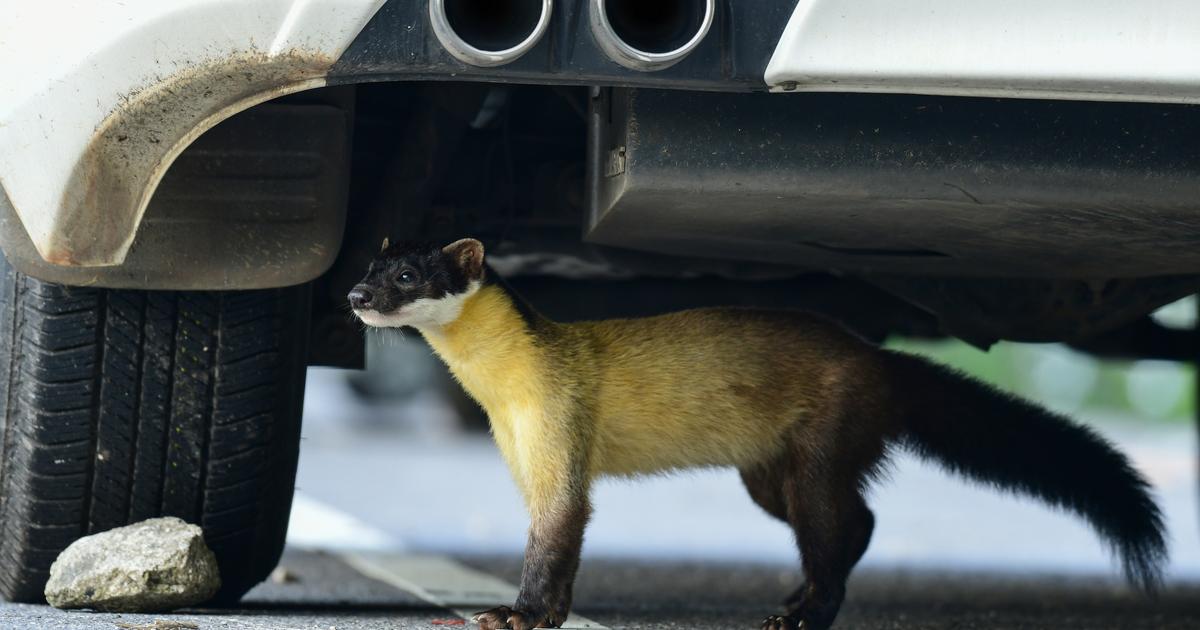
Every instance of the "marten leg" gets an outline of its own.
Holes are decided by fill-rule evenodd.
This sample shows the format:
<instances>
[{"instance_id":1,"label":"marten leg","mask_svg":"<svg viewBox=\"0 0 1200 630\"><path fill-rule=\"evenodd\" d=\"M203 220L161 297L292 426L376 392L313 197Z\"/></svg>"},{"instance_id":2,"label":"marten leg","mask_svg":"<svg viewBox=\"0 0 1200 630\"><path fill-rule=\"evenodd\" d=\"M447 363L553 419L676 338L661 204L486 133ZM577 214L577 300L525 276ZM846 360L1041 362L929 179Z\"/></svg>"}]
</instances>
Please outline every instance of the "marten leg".
<instances>
[{"instance_id":1,"label":"marten leg","mask_svg":"<svg viewBox=\"0 0 1200 630\"><path fill-rule=\"evenodd\" d=\"M850 553L849 560L850 569L854 568L861 559L868 548L875 526L875 518L873 513L867 506L865 501L859 494L858 509L860 515L853 520L858 524L858 530L854 533L852 544L848 549Z\"/></svg>"},{"instance_id":2,"label":"marten leg","mask_svg":"<svg viewBox=\"0 0 1200 630\"><path fill-rule=\"evenodd\" d=\"M875 524L874 515L859 495L855 506L851 508L854 512L848 520L848 524L852 528L843 539L844 543L841 548L845 555L844 559L847 576L862 557L868 547ZM801 611L806 605L811 585L806 581L785 600L784 605L789 614Z\"/></svg>"},{"instance_id":3,"label":"marten leg","mask_svg":"<svg viewBox=\"0 0 1200 630\"><path fill-rule=\"evenodd\" d=\"M784 481L790 469L796 466L789 458L782 458L769 464L740 470L741 477L752 499L769 514L784 522L789 522L784 492ZM853 514L849 520L855 529L849 533L841 547L845 555L844 562L851 569L856 565L867 549L874 526L874 517L863 499L856 492L854 500ZM784 602L787 612L795 612L803 607L810 586L806 583L795 590Z\"/></svg>"},{"instance_id":4,"label":"marten leg","mask_svg":"<svg viewBox=\"0 0 1200 630\"><path fill-rule=\"evenodd\" d=\"M530 527L526 548L518 598L512 607L502 606L478 613L473 617L482 630L548 628L558 628L566 621L571 605L573 584L578 566L584 532L590 511L586 497L568 497L559 507L535 514Z\"/></svg>"},{"instance_id":5,"label":"marten leg","mask_svg":"<svg viewBox=\"0 0 1200 630\"><path fill-rule=\"evenodd\" d=\"M578 567L584 532L590 514L588 461L584 456L567 457L557 453L539 453L533 462L539 467L534 475L519 477L531 518L518 597L513 606L502 606L478 613L474 618L482 630L548 628L559 628L566 620L571 606L574 579ZM568 445L563 451L567 453L589 453L585 440L555 430L569 424L548 424L539 438L547 444Z\"/></svg>"},{"instance_id":6,"label":"marten leg","mask_svg":"<svg viewBox=\"0 0 1200 630\"><path fill-rule=\"evenodd\" d=\"M784 522L788 522L786 503L783 496L783 479L787 469L788 463L784 458L764 465L738 470L752 500L769 514Z\"/></svg>"},{"instance_id":7,"label":"marten leg","mask_svg":"<svg viewBox=\"0 0 1200 630\"><path fill-rule=\"evenodd\" d=\"M763 630L824 630L832 624L840 609L845 593L845 583L853 567L866 550L875 520L861 497L862 480L876 460L880 452L867 441L847 450L844 440L840 449L827 443L821 444L808 436L798 435L788 456L763 469L743 476L749 479L753 497L757 490L756 501L774 513L782 502L786 522L792 527L800 550L806 582L788 599L788 615L767 617L762 623ZM764 486L778 482L778 501L769 498Z\"/></svg>"},{"instance_id":8,"label":"marten leg","mask_svg":"<svg viewBox=\"0 0 1200 630\"><path fill-rule=\"evenodd\" d=\"M765 618L762 627L766 630L824 630L832 624L839 611L845 595L845 583L854 564L865 548L872 522L869 510L864 509L856 487L841 487L821 481L820 477L796 474L786 478L784 488L789 523L793 528L800 550L805 577L804 585L789 599L788 615Z\"/></svg>"}]
</instances>

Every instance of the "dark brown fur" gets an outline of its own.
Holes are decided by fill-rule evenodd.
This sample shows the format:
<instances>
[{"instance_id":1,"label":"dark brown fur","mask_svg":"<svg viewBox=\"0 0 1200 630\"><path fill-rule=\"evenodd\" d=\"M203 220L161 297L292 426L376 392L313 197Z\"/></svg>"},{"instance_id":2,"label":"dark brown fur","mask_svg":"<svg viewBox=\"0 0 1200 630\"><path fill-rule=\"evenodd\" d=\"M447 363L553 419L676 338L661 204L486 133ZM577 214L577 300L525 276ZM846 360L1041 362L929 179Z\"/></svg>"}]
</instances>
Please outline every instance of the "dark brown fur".
<instances>
[{"instance_id":1,"label":"dark brown fur","mask_svg":"<svg viewBox=\"0 0 1200 630\"><path fill-rule=\"evenodd\" d=\"M866 550L874 527L874 516L861 495L885 455L886 441L900 432L889 419L885 401L889 398L887 380L870 368L848 360L841 368L828 371L826 408L813 415L820 421L798 424L790 437L787 452L769 463L739 471L751 498L768 513L791 526L800 551L806 581L785 600L787 615L767 617L762 623L765 629L825 628L832 624L845 596L845 581ZM875 382L875 387L863 387L864 382Z\"/></svg>"}]
</instances>

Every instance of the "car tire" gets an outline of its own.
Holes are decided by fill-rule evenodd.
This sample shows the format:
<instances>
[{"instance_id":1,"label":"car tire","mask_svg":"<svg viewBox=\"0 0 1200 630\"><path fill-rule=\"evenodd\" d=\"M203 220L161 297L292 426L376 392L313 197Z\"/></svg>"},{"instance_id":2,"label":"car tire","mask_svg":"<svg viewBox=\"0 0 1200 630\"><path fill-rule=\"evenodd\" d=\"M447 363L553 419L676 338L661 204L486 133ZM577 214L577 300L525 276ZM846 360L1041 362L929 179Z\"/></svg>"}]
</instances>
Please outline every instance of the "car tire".
<instances>
[{"instance_id":1,"label":"car tire","mask_svg":"<svg viewBox=\"0 0 1200 630\"><path fill-rule=\"evenodd\" d=\"M61 286L27 277L0 260L0 596L12 601L40 602L51 564L62 550L79 537L158 516L175 516L200 525L219 562L223 584L218 601L234 601L269 574L278 561L285 539L297 465L310 310L309 286L253 291L203 292L115 290Z\"/></svg>"}]
</instances>

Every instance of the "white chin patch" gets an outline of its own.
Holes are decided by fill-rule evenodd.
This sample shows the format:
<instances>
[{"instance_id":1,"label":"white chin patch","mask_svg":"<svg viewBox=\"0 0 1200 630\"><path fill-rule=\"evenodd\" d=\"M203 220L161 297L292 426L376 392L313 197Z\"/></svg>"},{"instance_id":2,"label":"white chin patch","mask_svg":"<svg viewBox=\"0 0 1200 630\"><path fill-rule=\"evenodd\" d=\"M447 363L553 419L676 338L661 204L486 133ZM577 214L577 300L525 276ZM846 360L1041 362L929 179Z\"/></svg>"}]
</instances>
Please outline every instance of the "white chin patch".
<instances>
[{"instance_id":1,"label":"white chin patch","mask_svg":"<svg viewBox=\"0 0 1200 630\"><path fill-rule=\"evenodd\" d=\"M461 312L464 302L480 288L480 282L476 281L470 283L466 291L458 294L450 294L438 299L422 298L405 305L399 309L390 313L383 313L373 310L354 310L356 316L367 325L374 327L394 327L411 326L419 329L442 327L456 320Z\"/></svg>"},{"instance_id":2,"label":"white chin patch","mask_svg":"<svg viewBox=\"0 0 1200 630\"><path fill-rule=\"evenodd\" d=\"M385 314L375 310L361 309L355 309L354 313L360 320L369 326L376 327L399 327L411 325L408 321L408 317L399 311Z\"/></svg>"}]
</instances>

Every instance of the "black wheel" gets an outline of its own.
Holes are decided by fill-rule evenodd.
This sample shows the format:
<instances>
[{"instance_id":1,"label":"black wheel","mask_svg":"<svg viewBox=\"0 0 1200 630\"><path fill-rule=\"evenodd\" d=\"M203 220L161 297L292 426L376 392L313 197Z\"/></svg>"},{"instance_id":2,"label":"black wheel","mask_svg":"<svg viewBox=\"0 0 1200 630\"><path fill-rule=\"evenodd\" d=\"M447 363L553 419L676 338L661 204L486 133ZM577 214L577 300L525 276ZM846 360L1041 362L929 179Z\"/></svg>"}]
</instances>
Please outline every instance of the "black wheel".
<instances>
[{"instance_id":1,"label":"black wheel","mask_svg":"<svg viewBox=\"0 0 1200 630\"><path fill-rule=\"evenodd\" d=\"M29 278L0 261L0 596L13 601L41 601L50 564L69 543L82 536L164 514L200 524L219 561L224 585L218 599L234 600L267 575L277 563L285 538L297 463L309 320L309 287L237 292L185 292L118 290L66 287Z\"/></svg>"}]
</instances>

